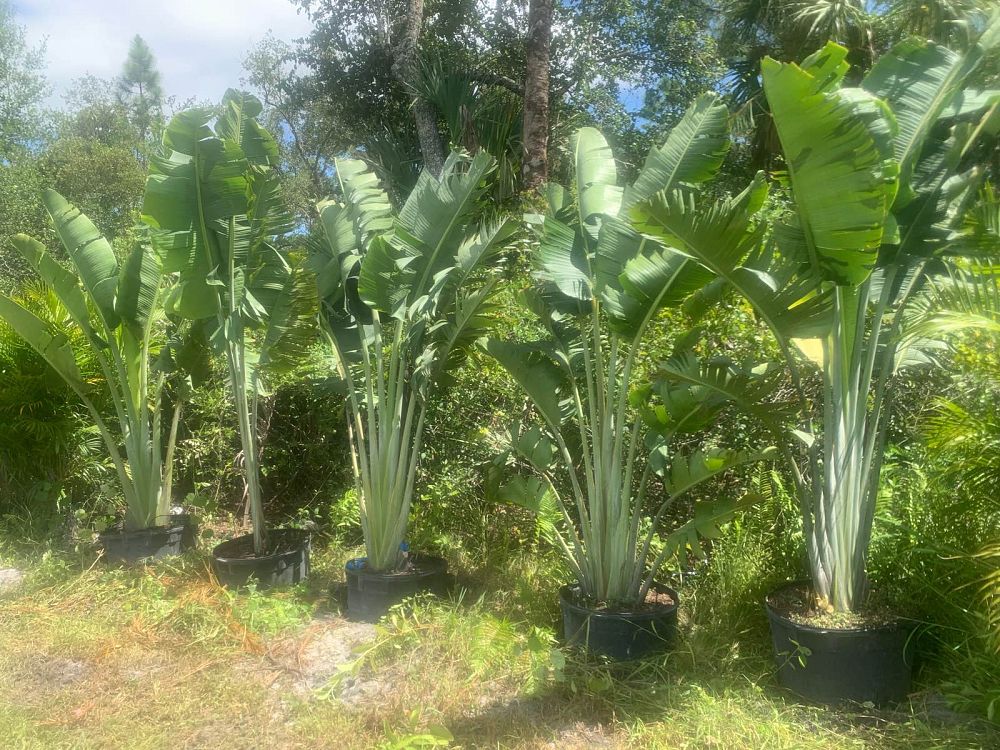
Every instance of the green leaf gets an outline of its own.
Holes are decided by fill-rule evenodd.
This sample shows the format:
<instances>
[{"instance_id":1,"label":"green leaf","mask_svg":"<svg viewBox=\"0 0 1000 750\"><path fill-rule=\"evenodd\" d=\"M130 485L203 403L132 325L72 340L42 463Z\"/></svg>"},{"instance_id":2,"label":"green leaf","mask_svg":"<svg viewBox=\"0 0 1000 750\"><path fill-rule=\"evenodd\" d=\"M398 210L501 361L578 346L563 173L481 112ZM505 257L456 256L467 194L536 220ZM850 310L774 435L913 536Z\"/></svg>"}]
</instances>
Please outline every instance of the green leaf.
<instances>
[{"instance_id":1,"label":"green leaf","mask_svg":"<svg viewBox=\"0 0 1000 750\"><path fill-rule=\"evenodd\" d=\"M566 375L562 368L547 354L545 346L539 343L528 344L505 342L490 338L485 344L485 351L502 365L518 383L551 427L557 428L562 422L562 410L563 392L566 381Z\"/></svg>"},{"instance_id":2,"label":"green leaf","mask_svg":"<svg viewBox=\"0 0 1000 750\"><path fill-rule=\"evenodd\" d=\"M272 369L290 370L297 364L316 338L316 321L317 303L315 286L300 269L286 275L281 291L269 305L266 328L260 345L259 364Z\"/></svg>"},{"instance_id":3,"label":"green leaf","mask_svg":"<svg viewBox=\"0 0 1000 750\"><path fill-rule=\"evenodd\" d=\"M804 260L808 255L801 232L781 223L773 230L783 252L775 253L775 246L763 243L764 225L753 221L767 194L767 184L762 173L758 173L752 183L738 196L718 200L706 206L699 206L697 198L679 191L665 192L631 209L634 227L657 242L675 248L695 259L747 300L770 328L785 339L825 332L829 325L829 296L822 288L822 280L811 272ZM696 318L709 306L717 303L724 289L719 283L713 282L696 290L686 303L686 310Z\"/></svg>"},{"instance_id":4,"label":"green leaf","mask_svg":"<svg viewBox=\"0 0 1000 750\"><path fill-rule=\"evenodd\" d=\"M12 243L45 283L51 288L73 319L90 338L95 335L91 325L90 314L85 296L79 282L79 278L63 267L50 256L42 243L24 234L19 234L10 239Z\"/></svg>"},{"instance_id":5,"label":"green leaf","mask_svg":"<svg viewBox=\"0 0 1000 750\"><path fill-rule=\"evenodd\" d=\"M832 88L831 81L839 80L847 50L831 43L801 67L765 58L762 64L764 87L782 147L793 193L798 227L803 234L810 263L827 278L839 284L861 284L874 267L895 190L898 170L891 153L892 118L884 104L860 91Z\"/></svg>"},{"instance_id":6,"label":"green leaf","mask_svg":"<svg viewBox=\"0 0 1000 750\"><path fill-rule=\"evenodd\" d=\"M511 504L526 509L535 515L537 531L544 539L553 540L557 531L557 525L561 515L551 488L547 482L536 477L516 475L495 490L495 496L497 501Z\"/></svg>"},{"instance_id":7,"label":"green leaf","mask_svg":"<svg viewBox=\"0 0 1000 750\"><path fill-rule=\"evenodd\" d=\"M339 160L335 161L336 175L341 187L345 205L357 230L360 243L364 245L371 236L391 230L393 223L392 207L388 196L382 187L377 177L368 167L366 163L360 160Z\"/></svg>"},{"instance_id":8,"label":"green leaf","mask_svg":"<svg viewBox=\"0 0 1000 750\"><path fill-rule=\"evenodd\" d=\"M223 98L221 111L215 126L216 133L222 138L239 145L245 157L250 163L265 166L277 163L279 156L277 143L273 137L256 119L263 111L263 106L254 95L228 88Z\"/></svg>"},{"instance_id":9,"label":"green leaf","mask_svg":"<svg viewBox=\"0 0 1000 750\"><path fill-rule=\"evenodd\" d=\"M671 191L684 186L694 186L709 181L716 175L729 149L729 113L718 94L711 92L702 95L690 106L681 120L672 130L662 146L652 148L639 175L633 185L626 189L621 208L623 215L633 206L647 200L660 191Z\"/></svg>"},{"instance_id":10,"label":"green leaf","mask_svg":"<svg viewBox=\"0 0 1000 750\"><path fill-rule=\"evenodd\" d=\"M98 310L109 329L114 329L118 322L115 310L115 296L118 278L118 264L110 244L84 214L52 189L44 191L43 200L47 211L52 219L56 232L78 272L82 283L94 301Z\"/></svg>"},{"instance_id":11,"label":"green leaf","mask_svg":"<svg viewBox=\"0 0 1000 750\"><path fill-rule=\"evenodd\" d=\"M576 177L579 224L596 240L602 216L616 216L621 208L622 189L617 186L617 169L613 154L603 135L596 128L584 127L574 133L571 143Z\"/></svg>"},{"instance_id":12,"label":"green leaf","mask_svg":"<svg viewBox=\"0 0 1000 750\"><path fill-rule=\"evenodd\" d=\"M728 359L718 358L702 361L692 352L682 350L658 365L655 376L657 387L662 390L673 385L684 385L695 389L690 398L705 400L717 397L776 429L782 429L795 411L795 404L774 402L773 397L783 383L783 368L776 365L765 365L752 369L740 368ZM678 398L668 393L666 398Z\"/></svg>"},{"instance_id":13,"label":"green leaf","mask_svg":"<svg viewBox=\"0 0 1000 750\"><path fill-rule=\"evenodd\" d=\"M141 242L136 242L120 272L115 302L116 312L123 322L138 331L145 327L151 316L157 313L156 309L162 278L162 267L159 258L148 244Z\"/></svg>"},{"instance_id":14,"label":"green leaf","mask_svg":"<svg viewBox=\"0 0 1000 750\"><path fill-rule=\"evenodd\" d=\"M753 506L761 498L754 494L748 494L738 499L720 499L712 501L701 501L694 504L694 517L667 535L664 540L664 546L679 557L684 558L690 555L698 557L703 556L703 540L717 538L721 533L723 526L733 520L737 515Z\"/></svg>"},{"instance_id":15,"label":"green leaf","mask_svg":"<svg viewBox=\"0 0 1000 750\"><path fill-rule=\"evenodd\" d=\"M598 291L611 325L617 330L633 337L641 332L656 312L665 307L678 305L712 279L712 273L691 257L641 235L619 219L610 219L603 223L594 266Z\"/></svg>"},{"instance_id":16,"label":"green leaf","mask_svg":"<svg viewBox=\"0 0 1000 750\"><path fill-rule=\"evenodd\" d=\"M398 318L403 316L407 308L425 296L436 298L446 285L435 286L441 274L456 265L458 252L463 247L478 199L484 189L484 178L494 164L493 158L481 151L471 160L452 154L439 179L424 170L401 210L391 233L374 238L362 261L358 279L360 297L375 309Z\"/></svg>"},{"instance_id":17,"label":"green leaf","mask_svg":"<svg viewBox=\"0 0 1000 750\"><path fill-rule=\"evenodd\" d=\"M714 477L735 467L774 458L775 451L770 449L758 452L740 451L718 448L705 450L699 450L689 455L677 452L671 457L669 470L664 478L664 486L667 493L673 497L680 496L696 486ZM699 532L703 537L708 535Z\"/></svg>"},{"instance_id":18,"label":"green leaf","mask_svg":"<svg viewBox=\"0 0 1000 750\"><path fill-rule=\"evenodd\" d=\"M545 432L536 425L530 425L525 429L518 419L511 427L510 443L513 451L531 465L536 471L543 473L551 470L558 456L558 450L555 444Z\"/></svg>"},{"instance_id":19,"label":"green leaf","mask_svg":"<svg viewBox=\"0 0 1000 750\"><path fill-rule=\"evenodd\" d=\"M53 331L47 323L22 306L5 295L0 294L0 317L53 368L60 377L78 393L85 394L89 389L78 369L75 356L69 341L64 334Z\"/></svg>"},{"instance_id":20,"label":"green leaf","mask_svg":"<svg viewBox=\"0 0 1000 750\"><path fill-rule=\"evenodd\" d=\"M894 140L894 157L900 168L900 194L898 203L901 207L914 198L910 183L915 169L930 134L943 114L956 115L984 107L987 103L969 99L964 84L969 75L978 67L988 49L995 45L1000 27L1000 17L995 17L977 44L962 55L930 41L912 38L901 41L879 59L862 82L864 89L888 102L898 124L898 132Z\"/></svg>"},{"instance_id":21,"label":"green leaf","mask_svg":"<svg viewBox=\"0 0 1000 750\"><path fill-rule=\"evenodd\" d=\"M573 228L555 219L545 218L542 227L543 232L536 250L532 257L533 274L547 303L558 310L572 314L585 314L589 309L588 303L592 298L591 263L583 236Z\"/></svg>"}]
</instances>

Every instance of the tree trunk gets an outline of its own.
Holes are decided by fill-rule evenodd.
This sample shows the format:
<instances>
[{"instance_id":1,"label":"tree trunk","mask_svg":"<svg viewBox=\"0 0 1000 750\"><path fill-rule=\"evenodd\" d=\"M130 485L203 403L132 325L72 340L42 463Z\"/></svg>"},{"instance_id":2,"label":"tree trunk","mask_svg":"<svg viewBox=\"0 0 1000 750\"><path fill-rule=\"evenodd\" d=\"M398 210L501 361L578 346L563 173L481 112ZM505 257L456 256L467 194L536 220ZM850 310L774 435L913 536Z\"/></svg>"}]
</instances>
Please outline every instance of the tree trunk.
<instances>
[{"instance_id":1,"label":"tree trunk","mask_svg":"<svg viewBox=\"0 0 1000 750\"><path fill-rule=\"evenodd\" d=\"M424 7L424 0L408 0L402 35L396 47L392 73L408 91L416 76L418 60L417 50L423 21ZM444 164L443 150L437 126L437 118L432 105L418 96L413 105L413 113L422 156L425 167L436 177L440 175Z\"/></svg>"},{"instance_id":2,"label":"tree trunk","mask_svg":"<svg viewBox=\"0 0 1000 750\"><path fill-rule=\"evenodd\" d=\"M553 0L530 0L528 15L523 121L523 151L522 174L523 188L525 192L539 188L548 178L547 150L549 130L549 77L553 11Z\"/></svg>"}]
</instances>

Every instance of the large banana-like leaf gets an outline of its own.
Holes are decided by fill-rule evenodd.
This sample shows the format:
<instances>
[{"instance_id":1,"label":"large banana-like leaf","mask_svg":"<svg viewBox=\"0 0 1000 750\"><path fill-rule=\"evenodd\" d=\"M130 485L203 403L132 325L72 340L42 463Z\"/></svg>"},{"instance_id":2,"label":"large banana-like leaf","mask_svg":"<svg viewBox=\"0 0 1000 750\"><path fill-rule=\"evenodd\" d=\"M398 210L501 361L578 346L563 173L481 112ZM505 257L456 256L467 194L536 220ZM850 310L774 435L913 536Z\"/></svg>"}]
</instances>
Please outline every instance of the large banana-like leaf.
<instances>
[{"instance_id":1,"label":"large banana-like leaf","mask_svg":"<svg viewBox=\"0 0 1000 750\"><path fill-rule=\"evenodd\" d=\"M56 232L78 272L82 283L94 301L101 316L109 329L116 328L118 320L115 310L115 298L119 269L112 247L95 226L83 213L54 190L49 189L44 192L43 201L55 228Z\"/></svg>"},{"instance_id":2,"label":"large banana-like leaf","mask_svg":"<svg viewBox=\"0 0 1000 750\"><path fill-rule=\"evenodd\" d=\"M729 112L719 95L710 92L702 95L689 107L681 121L673 128L663 145L652 148L636 181L626 189L621 207L623 213L661 191L672 191L683 186L694 186L711 180L717 173L729 149Z\"/></svg>"},{"instance_id":3,"label":"large banana-like leaf","mask_svg":"<svg viewBox=\"0 0 1000 750\"><path fill-rule=\"evenodd\" d=\"M471 347L487 333L493 322L494 314L500 307L491 301L496 291L492 283L470 292L458 292L454 306L426 328L426 336L429 340L415 374L432 380L460 366L466 359Z\"/></svg>"},{"instance_id":4,"label":"large banana-like leaf","mask_svg":"<svg viewBox=\"0 0 1000 750\"><path fill-rule=\"evenodd\" d=\"M358 280L358 287L361 297L376 310L401 319L410 306L422 298L444 290L440 275L455 267L457 251L463 246L478 199L484 189L484 178L494 163L494 159L483 151L470 160L451 154L439 179L425 170L402 208L391 232L373 239L362 260Z\"/></svg>"},{"instance_id":5,"label":"large banana-like leaf","mask_svg":"<svg viewBox=\"0 0 1000 750\"><path fill-rule=\"evenodd\" d=\"M337 174L345 202L323 201L318 207L322 237L312 243L306 267L315 274L318 297L326 334L333 337L339 354L345 359L345 366L360 359L361 349L369 339L368 327L372 320L371 310L358 294L358 274L361 261L373 244L384 242L384 235L393 225L392 209L387 196L364 163L356 160L337 161Z\"/></svg>"},{"instance_id":6,"label":"large banana-like leaf","mask_svg":"<svg viewBox=\"0 0 1000 750\"><path fill-rule=\"evenodd\" d=\"M386 232L392 228L393 220L392 207L388 196L375 174L369 170L366 164L360 160L336 160L336 174L344 199L344 204L348 209L358 231L362 246L373 235Z\"/></svg>"},{"instance_id":7,"label":"large banana-like leaf","mask_svg":"<svg viewBox=\"0 0 1000 750\"><path fill-rule=\"evenodd\" d=\"M928 136L942 115L957 116L983 108L996 98L996 91L970 98L964 84L970 73L978 67L984 57L1000 40L1000 16L996 16L975 45L963 55L926 40L911 38L897 44L877 61L864 80L862 86L874 95L889 103L899 127L894 142L894 156L900 168L900 191L897 203L898 208L913 199L914 193L910 186L912 175Z\"/></svg>"},{"instance_id":8,"label":"large banana-like leaf","mask_svg":"<svg viewBox=\"0 0 1000 750\"><path fill-rule=\"evenodd\" d=\"M142 331L157 312L157 303L162 282L162 266L158 255L143 241L138 240L121 268L115 302L116 312L122 321L132 329L133 333L140 337Z\"/></svg>"},{"instance_id":9,"label":"large banana-like leaf","mask_svg":"<svg viewBox=\"0 0 1000 750\"><path fill-rule=\"evenodd\" d=\"M761 66L764 87L782 147L794 198L798 227L803 235L811 264L833 282L850 285L862 283L874 267L896 186L897 168L892 156L893 121L887 105L862 91L838 88L847 68L846 49L831 43L798 66L765 58Z\"/></svg>"},{"instance_id":10,"label":"large banana-like leaf","mask_svg":"<svg viewBox=\"0 0 1000 750\"><path fill-rule=\"evenodd\" d=\"M312 246L308 265L310 270L316 275L318 297L323 300L334 297L343 298L345 291L344 281L351 276L360 260L362 251L362 246L347 206L333 201L323 201L317 205L323 237Z\"/></svg>"},{"instance_id":11,"label":"large banana-like leaf","mask_svg":"<svg viewBox=\"0 0 1000 750\"><path fill-rule=\"evenodd\" d=\"M307 351L316 337L315 325L317 308L316 286L299 268L285 275L283 287L270 306L263 338L260 343L259 358L260 366L272 369L290 369L298 363L303 352Z\"/></svg>"},{"instance_id":12,"label":"large banana-like leaf","mask_svg":"<svg viewBox=\"0 0 1000 750\"><path fill-rule=\"evenodd\" d=\"M485 351L502 365L518 383L549 425L555 429L562 424L566 384L566 373L546 351L547 347L542 343L527 344L506 342L490 338L485 344Z\"/></svg>"},{"instance_id":13,"label":"large banana-like leaf","mask_svg":"<svg viewBox=\"0 0 1000 750\"><path fill-rule=\"evenodd\" d=\"M274 176L254 165L265 165L274 155L270 137L262 133L258 124L244 121L260 107L254 98L231 91L225 97L215 133L208 126L213 112L205 109L188 110L170 120L163 139L166 152L151 159L142 212L143 220L150 226L152 243L164 260L165 272L179 271L179 278L168 299L168 308L182 317L196 319L218 315L221 308L241 305L247 284L245 267L254 267L253 250L271 236L287 230L289 222L280 206L280 198ZM237 299L229 300L226 291L230 285L238 287ZM242 274L242 278L228 277L230 264ZM251 297L249 311L255 309Z\"/></svg>"},{"instance_id":14,"label":"large banana-like leaf","mask_svg":"<svg viewBox=\"0 0 1000 750\"><path fill-rule=\"evenodd\" d=\"M12 243L45 283L51 288L77 325L91 338L96 335L92 328L88 306L78 278L51 257L42 243L24 234L18 234L11 239Z\"/></svg>"},{"instance_id":15,"label":"large banana-like leaf","mask_svg":"<svg viewBox=\"0 0 1000 750\"><path fill-rule=\"evenodd\" d=\"M263 111L263 107L257 97L230 88L224 95L221 111L216 121L215 130L220 138L239 144L245 159L253 165L267 166L276 164L279 157L278 145L274 138L256 119Z\"/></svg>"},{"instance_id":16,"label":"large banana-like leaf","mask_svg":"<svg viewBox=\"0 0 1000 750\"><path fill-rule=\"evenodd\" d=\"M26 308L4 295L0 295L0 317L45 360L68 385L79 394L85 394L89 389L77 367L76 358L69 341L62 333L52 331L48 324Z\"/></svg>"},{"instance_id":17,"label":"large banana-like leaf","mask_svg":"<svg viewBox=\"0 0 1000 750\"><path fill-rule=\"evenodd\" d=\"M673 247L692 256L716 274L728 278L759 243L762 233L751 226L752 219L762 206L768 194L768 187L763 173L758 173L748 188L734 198L726 198L704 205L694 196L678 190L665 191L631 209L630 215L636 228L667 247Z\"/></svg>"},{"instance_id":18,"label":"large banana-like leaf","mask_svg":"<svg viewBox=\"0 0 1000 750\"><path fill-rule=\"evenodd\" d=\"M775 237L782 239L780 254L774 252L774 245L764 245L764 225L753 222L767 195L767 184L761 172L739 196L719 200L699 207L697 198L680 191L665 192L632 208L633 226L647 236L692 257L747 300L766 324L785 339L822 334L829 326L829 295L823 292L820 278L808 272L807 255L800 232L783 225L776 227ZM688 310L697 318L699 305L709 306L718 301L723 288L719 283L705 284L687 299Z\"/></svg>"},{"instance_id":19,"label":"large banana-like leaf","mask_svg":"<svg viewBox=\"0 0 1000 750\"><path fill-rule=\"evenodd\" d=\"M596 241L602 218L619 214L623 190L617 184L617 168L613 154L603 135L594 128L587 127L577 130L571 141L577 188L578 224Z\"/></svg>"},{"instance_id":20,"label":"large banana-like leaf","mask_svg":"<svg viewBox=\"0 0 1000 750\"><path fill-rule=\"evenodd\" d=\"M640 235L624 222L616 219L607 219L603 224L594 264L598 291L610 324L618 330L630 336L639 334L657 311L665 307L679 304L712 279L712 273L691 257Z\"/></svg>"},{"instance_id":21,"label":"large banana-like leaf","mask_svg":"<svg viewBox=\"0 0 1000 750\"><path fill-rule=\"evenodd\" d=\"M589 309L589 301L593 298L592 279L592 262L583 232L556 219L547 217L544 221L538 247L532 258L534 276L547 303L557 310L572 314L585 314Z\"/></svg>"}]
</instances>

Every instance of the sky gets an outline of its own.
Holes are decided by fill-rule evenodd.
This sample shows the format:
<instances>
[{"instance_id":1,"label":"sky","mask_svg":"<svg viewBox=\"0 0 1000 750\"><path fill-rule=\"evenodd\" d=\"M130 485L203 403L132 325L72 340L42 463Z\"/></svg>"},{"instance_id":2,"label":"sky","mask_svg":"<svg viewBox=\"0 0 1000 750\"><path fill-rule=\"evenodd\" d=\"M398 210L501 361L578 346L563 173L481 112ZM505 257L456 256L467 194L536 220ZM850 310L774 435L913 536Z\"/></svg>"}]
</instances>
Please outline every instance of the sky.
<instances>
[{"instance_id":1,"label":"sky","mask_svg":"<svg viewBox=\"0 0 1000 750\"><path fill-rule=\"evenodd\" d=\"M31 45L46 40L47 77L53 89L50 105L59 106L74 80L88 74L111 79L119 74L131 39L137 32L146 40L155 55L165 95L218 102L227 88L238 86L242 75L242 60L251 47L271 31L277 38L289 41L305 36L311 28L307 18L288 0L13 0L15 20L24 28Z\"/></svg>"}]
</instances>

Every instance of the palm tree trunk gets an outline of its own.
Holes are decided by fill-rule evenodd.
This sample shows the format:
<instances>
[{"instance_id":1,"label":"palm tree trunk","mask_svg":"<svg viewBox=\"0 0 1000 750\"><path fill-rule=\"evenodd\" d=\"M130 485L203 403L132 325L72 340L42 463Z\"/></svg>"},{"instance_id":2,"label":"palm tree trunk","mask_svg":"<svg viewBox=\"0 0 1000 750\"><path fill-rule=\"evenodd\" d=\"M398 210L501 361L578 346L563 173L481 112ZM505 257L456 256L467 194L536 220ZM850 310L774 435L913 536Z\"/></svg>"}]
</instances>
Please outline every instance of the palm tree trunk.
<instances>
[{"instance_id":1,"label":"palm tree trunk","mask_svg":"<svg viewBox=\"0 0 1000 750\"><path fill-rule=\"evenodd\" d=\"M416 76L418 59L417 52L424 14L424 0L408 0L402 37L397 45L392 70L394 75L407 90ZM437 124L437 118L432 105L418 96L413 105L413 113L422 156L425 167L436 177L440 175L444 164L443 150Z\"/></svg>"},{"instance_id":2,"label":"palm tree trunk","mask_svg":"<svg viewBox=\"0 0 1000 750\"><path fill-rule=\"evenodd\" d=\"M522 168L523 190L528 191L536 189L546 181L548 176L547 151L549 124L549 76L553 10L553 0L530 0L528 15L528 32L527 37L523 124L523 159Z\"/></svg>"}]
</instances>

